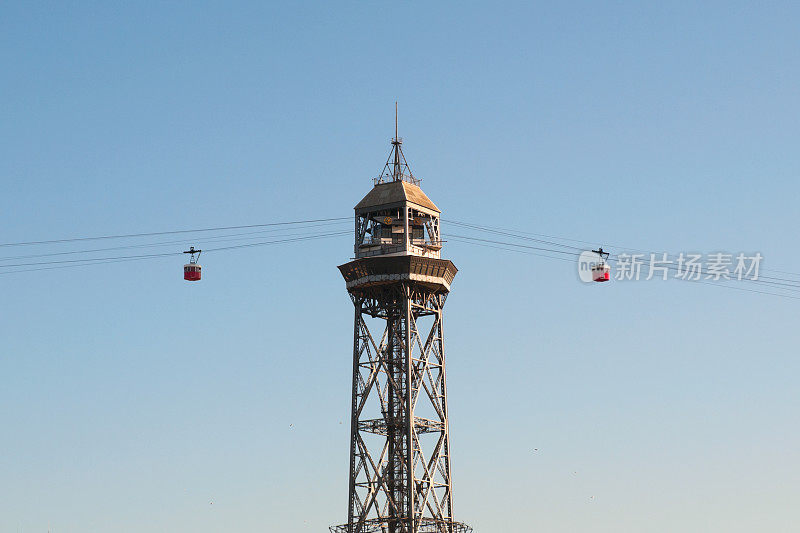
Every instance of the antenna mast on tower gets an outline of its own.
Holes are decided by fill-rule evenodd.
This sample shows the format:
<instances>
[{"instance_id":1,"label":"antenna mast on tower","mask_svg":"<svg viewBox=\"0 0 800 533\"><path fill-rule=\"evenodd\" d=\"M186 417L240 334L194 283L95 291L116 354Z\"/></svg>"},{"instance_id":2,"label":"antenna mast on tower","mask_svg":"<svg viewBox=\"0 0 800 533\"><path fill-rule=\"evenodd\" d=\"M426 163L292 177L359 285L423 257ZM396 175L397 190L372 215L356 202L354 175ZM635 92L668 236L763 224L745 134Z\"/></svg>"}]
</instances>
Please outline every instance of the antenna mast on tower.
<instances>
[{"instance_id":1,"label":"antenna mast on tower","mask_svg":"<svg viewBox=\"0 0 800 533\"><path fill-rule=\"evenodd\" d=\"M402 147L403 139L398 136L398 110L396 101L395 106L395 134L391 142L392 148L380 176L374 180L375 184L384 183L391 181L406 181L415 185L419 185L422 180L415 177L411 171L403 152Z\"/></svg>"}]
</instances>

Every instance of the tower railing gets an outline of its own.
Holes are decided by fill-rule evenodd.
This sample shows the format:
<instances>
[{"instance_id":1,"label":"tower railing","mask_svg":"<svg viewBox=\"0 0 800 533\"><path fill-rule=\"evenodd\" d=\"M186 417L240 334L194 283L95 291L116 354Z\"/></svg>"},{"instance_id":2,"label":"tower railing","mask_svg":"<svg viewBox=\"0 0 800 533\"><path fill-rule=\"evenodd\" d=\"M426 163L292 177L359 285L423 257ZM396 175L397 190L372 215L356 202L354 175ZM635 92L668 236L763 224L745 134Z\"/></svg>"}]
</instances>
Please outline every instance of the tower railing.
<instances>
[{"instance_id":1,"label":"tower railing","mask_svg":"<svg viewBox=\"0 0 800 533\"><path fill-rule=\"evenodd\" d=\"M373 178L373 185L377 185L397 181L393 175L389 174L386 174ZM422 178L418 178L409 174L403 173L399 175L400 180L405 181L412 184L417 186L421 186Z\"/></svg>"}]
</instances>

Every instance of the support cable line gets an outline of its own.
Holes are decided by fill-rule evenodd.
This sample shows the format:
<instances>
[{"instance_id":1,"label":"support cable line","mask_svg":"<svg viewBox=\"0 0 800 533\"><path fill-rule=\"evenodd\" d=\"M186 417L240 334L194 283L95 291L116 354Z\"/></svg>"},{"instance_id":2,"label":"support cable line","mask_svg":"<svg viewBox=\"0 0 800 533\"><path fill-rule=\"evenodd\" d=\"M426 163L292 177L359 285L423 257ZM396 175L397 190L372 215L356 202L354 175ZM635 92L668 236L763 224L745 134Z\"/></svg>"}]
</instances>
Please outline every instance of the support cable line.
<instances>
[{"instance_id":1,"label":"support cable line","mask_svg":"<svg viewBox=\"0 0 800 533\"><path fill-rule=\"evenodd\" d=\"M0 247L68 244L89 241L139 238L172 235L189 235L195 233L222 232L200 238L206 252L224 251L277 244L335 237L350 234L349 230L338 231L352 221L351 216L326 218L162 231L81 237L47 240L0 243ZM558 236L483 225L457 220L445 220L450 225L465 231L455 234L447 234L447 238L463 244L486 247L572 262L588 248L574 243L589 245L593 242ZM121 250L150 249L187 243L184 239L159 240L114 246L72 250L50 251L34 254L0 257L0 274L59 268L67 268L117 262L152 259L180 255L181 252L150 253L91 257L91 254ZM701 279L689 279L673 276L674 279L698 282L742 290L751 290L730 285L736 281L759 285L782 293L763 292L770 295L792 297L784 293L800 293L800 273L761 268L761 270L799 278L783 277L760 274L757 279L715 279L716 283L709 283ZM684 273L675 263L675 255L654 254L645 250L622 246L612 246L617 250L639 252L644 255L636 261L642 268L653 267L675 273ZM706 269L695 265L692 274L708 279L715 276ZM243 243L213 248L206 243L237 242ZM257 240L267 234L281 238L262 241ZM609 257L609 262L619 262L620 252ZM70 259L60 259L65 256L80 256L85 254L90 257ZM661 260L653 262L651 257L666 257L673 262ZM263 228L253 231L230 231ZM42 261L23 261L42 258ZM333 230L317 233L321 229ZM508 240L498 240L504 236Z\"/></svg>"},{"instance_id":2,"label":"support cable line","mask_svg":"<svg viewBox=\"0 0 800 533\"><path fill-rule=\"evenodd\" d=\"M13 256L0 257L0 263L6 261L33 258L92 253L117 250L169 246L176 244L182 244L186 242L186 238L180 240L160 241L154 242L111 247L55 252L36 254ZM204 237L202 242L221 242L253 239L256 237L230 239L229 237L237 237L251 235L263 235L267 233L286 232L295 229L309 229L323 227L329 228L334 227L342 227L349 224L340 223L332 223L306 225L301 227L295 226L288 228L278 228L248 232L227 234ZM305 235L301 233L285 233L286 236L299 235ZM315 235L318 233L312 233L308 235ZM5 265L0 264L0 268Z\"/></svg>"},{"instance_id":3,"label":"support cable line","mask_svg":"<svg viewBox=\"0 0 800 533\"><path fill-rule=\"evenodd\" d=\"M538 253L523 249L511 248L483 243L467 241L460 241L471 245L495 249L528 255L532 255L545 258L573 263L577 260L577 255L573 258L558 256L547 255L544 253ZM700 283L717 287L749 292L784 298L800 300L800 296L793 296L788 294L768 292L754 289L726 284L715 283L710 281L687 279L679 279L679 281L684 281L692 283ZM448 240L459 241L457 237L449 236Z\"/></svg>"},{"instance_id":4,"label":"support cable line","mask_svg":"<svg viewBox=\"0 0 800 533\"><path fill-rule=\"evenodd\" d=\"M204 238L205 242L216 240L224 240L229 237L251 235L283 230L282 226L294 226L300 228L310 228L344 224L344 221L350 221L352 217L333 217L327 218L240 225L126 234L79 237L61 239L0 243L0 247L29 246L34 245L57 244L85 241L136 238L151 236L183 234L241 229L273 227L275 229L219 235ZM555 246L580 253L587 248L562 243L557 241L567 241L592 245L592 241L581 240L552 235L520 231L506 228L495 227L454 220L443 219L448 223L462 228ZM36 254L0 257L0 262L19 259L88 253L117 250L161 246L184 243L184 239L83 250L74 250ZM606 245L620 250L640 252L649 255L651 251L614 244ZM800 280L761 275L760 278L799 284ZM776 272L800 278L800 273L763 268L762 271ZM462 239L478 239L470 236L457 236ZM515 243L506 243L507 246L522 246ZM549 240L539 239L530 235L549 238Z\"/></svg>"},{"instance_id":5,"label":"support cable line","mask_svg":"<svg viewBox=\"0 0 800 533\"><path fill-rule=\"evenodd\" d=\"M447 234L448 239L458 239L464 242L473 241L511 247L541 251L545 252L569 255L577 259L578 254L574 252L530 246L516 243L508 242L457 235ZM800 283L796 282L792 283L793 280L784 280L786 283L778 281L770 281L774 278L763 279L767 276L761 276L757 279L727 280L728 281L742 281L760 283L788 288L781 290L794 291L800 291ZM715 275L701 268L692 271L701 276ZM680 269L674 265L658 266L674 272L680 272ZM640 263L643 266L651 266L652 262L648 259L642 259ZM619 261L618 257L611 256L608 261Z\"/></svg>"},{"instance_id":6,"label":"support cable line","mask_svg":"<svg viewBox=\"0 0 800 533\"><path fill-rule=\"evenodd\" d=\"M466 223L449 220L444 221L459 227L482 231L494 234L508 236L515 238L552 245L575 250L580 252L585 250L585 247L577 247L548 240L544 240L526 236L517 232L511 232L511 230L503 230ZM560 237L546 236L554 239L558 239ZM579 242L586 242L586 244L591 244L585 241L576 241ZM560 238L563 240L568 240L566 239Z\"/></svg>"},{"instance_id":7,"label":"support cable line","mask_svg":"<svg viewBox=\"0 0 800 533\"><path fill-rule=\"evenodd\" d=\"M576 253L572 258L548 255L545 253L539 253L523 249L515 248L511 248L494 244L488 244L471 240L464 239L458 236L452 235L447 235L448 241L460 242L471 245L495 249L512 252L552 259L574 263L578 256Z\"/></svg>"},{"instance_id":8,"label":"support cable line","mask_svg":"<svg viewBox=\"0 0 800 533\"><path fill-rule=\"evenodd\" d=\"M545 243L549 242L527 237L532 235L557 240L581 243L592 246L596 245L594 242L558 236L528 232L499 227L487 226L447 219L443 219L444 222L458 226L488 233L500 234L525 240L530 240ZM606 246L619 250L643 253L648 255L653 252L649 250L614 244L606 244ZM800 278L800 273L791 272L787 271L763 268L762 271L771 272L793 276ZM789 279L760 275L761 278L800 283L800 279ZM557 243L553 243L559 246L573 249L581 252L586 251L586 247L577 247ZM668 258L674 258L675 254L668 254Z\"/></svg>"},{"instance_id":9,"label":"support cable line","mask_svg":"<svg viewBox=\"0 0 800 533\"><path fill-rule=\"evenodd\" d=\"M129 261L180 256L184 252L164 252L166 253L107 257L80 259L49 261L0 265L3 268L30 266L57 265L44 268L40 268L0 271L0 275L5 274L62 268ZM239 248L270 245L328 238L346 235L350 235L351 231L339 231L335 232L323 233L298 237L266 241L226 247L206 249L205 252L228 250Z\"/></svg>"},{"instance_id":10,"label":"support cable line","mask_svg":"<svg viewBox=\"0 0 800 533\"><path fill-rule=\"evenodd\" d=\"M451 238L457 238L463 240L481 242L511 246L519 248L543 251L547 251L553 253L567 254L568 255L577 257L580 253L575 251L558 250L521 244L505 242L461 235L446 234L446 237Z\"/></svg>"},{"instance_id":11,"label":"support cable line","mask_svg":"<svg viewBox=\"0 0 800 533\"><path fill-rule=\"evenodd\" d=\"M711 274L706 270L700 269L696 271L702 279L695 279L673 278L683 281L713 285L718 287L727 288L793 299L800 299L800 297L791 295L800 293L800 285L788 284L759 279L755 280L750 279L734 280L719 279L722 283L709 282L704 276ZM561 250L542 248L486 239L467 238L457 235L447 235L448 240L454 240L468 244L482 246L515 252L572 262L577 260L578 254ZM738 281L752 283L761 283L777 291L785 291L791 294L770 292L735 286L731 284ZM676 266L664 267L673 272L681 272ZM650 266L650 260L642 260L641 266ZM549 254L565 254L573 258L560 256L548 255ZM608 261L618 261L617 257L612 257Z\"/></svg>"},{"instance_id":12,"label":"support cable line","mask_svg":"<svg viewBox=\"0 0 800 533\"><path fill-rule=\"evenodd\" d=\"M230 230L277 226L285 226L319 222L327 222L351 220L351 217L337 217L333 218L314 219L306 220L278 222L259 224L190 229L141 233L80 237L67 238L50 240L16 242L0 243L0 247L30 246L35 245L55 244L84 241L118 239L165 235L183 234L205 232Z\"/></svg>"},{"instance_id":13,"label":"support cable line","mask_svg":"<svg viewBox=\"0 0 800 533\"><path fill-rule=\"evenodd\" d=\"M244 244L208 249L207 252L222 251L252 247L287 242L293 242L303 240L311 240L344 235L352 235L352 231L336 231L338 232L322 233L311 236L293 239L286 239L275 241L268 241Z\"/></svg>"}]
</instances>

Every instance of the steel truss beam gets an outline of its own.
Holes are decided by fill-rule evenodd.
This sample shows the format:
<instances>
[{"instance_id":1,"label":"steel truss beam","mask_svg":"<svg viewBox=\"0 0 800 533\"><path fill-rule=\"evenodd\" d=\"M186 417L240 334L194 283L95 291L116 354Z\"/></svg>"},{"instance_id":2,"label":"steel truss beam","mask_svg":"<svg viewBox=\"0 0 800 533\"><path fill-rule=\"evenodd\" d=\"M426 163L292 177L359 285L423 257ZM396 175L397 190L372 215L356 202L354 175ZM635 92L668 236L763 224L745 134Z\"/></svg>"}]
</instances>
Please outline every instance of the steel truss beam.
<instances>
[{"instance_id":1,"label":"steel truss beam","mask_svg":"<svg viewBox=\"0 0 800 533\"><path fill-rule=\"evenodd\" d=\"M377 286L351 294L355 309L348 524L329 528L332 533L470 533L472 528L453 520L450 453L443 340L443 307L448 293L412 281Z\"/></svg>"}]
</instances>

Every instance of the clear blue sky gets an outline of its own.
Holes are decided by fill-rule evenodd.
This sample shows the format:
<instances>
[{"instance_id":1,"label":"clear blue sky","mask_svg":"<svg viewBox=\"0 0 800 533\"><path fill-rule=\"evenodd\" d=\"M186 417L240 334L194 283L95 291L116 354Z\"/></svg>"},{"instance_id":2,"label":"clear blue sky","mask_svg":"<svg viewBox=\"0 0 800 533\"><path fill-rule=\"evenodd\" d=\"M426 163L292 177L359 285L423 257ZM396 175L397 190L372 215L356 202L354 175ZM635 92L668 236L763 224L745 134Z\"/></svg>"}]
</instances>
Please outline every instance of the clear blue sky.
<instances>
[{"instance_id":1,"label":"clear blue sky","mask_svg":"<svg viewBox=\"0 0 800 533\"><path fill-rule=\"evenodd\" d=\"M0 242L349 216L388 154L396 99L406 156L446 218L655 250L762 252L766 268L798 272L800 10L795 3L558 3L231 3L5 2L0 9ZM0 532L106 533L255 531L318 532L345 520L353 309L335 266L350 259L353 243L346 237L204 255L204 281L193 285L180 280L182 257L0 276ZM479 532L797 532L800 486L797 300L677 282L580 284L570 263L451 242L443 252L461 268L447 305L446 331L456 514Z\"/></svg>"}]
</instances>

